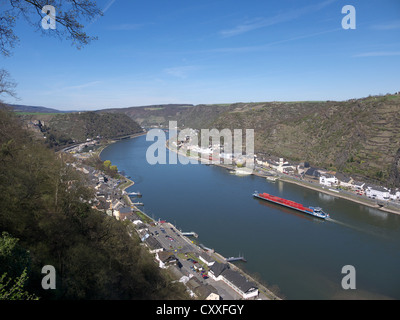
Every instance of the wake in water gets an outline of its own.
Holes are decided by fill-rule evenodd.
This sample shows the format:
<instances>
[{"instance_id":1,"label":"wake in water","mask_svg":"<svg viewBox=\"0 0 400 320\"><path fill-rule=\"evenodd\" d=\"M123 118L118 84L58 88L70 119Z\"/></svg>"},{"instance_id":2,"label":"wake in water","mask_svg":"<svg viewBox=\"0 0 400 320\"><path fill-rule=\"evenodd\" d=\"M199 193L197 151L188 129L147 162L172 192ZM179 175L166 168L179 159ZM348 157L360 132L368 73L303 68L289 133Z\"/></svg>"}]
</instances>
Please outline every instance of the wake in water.
<instances>
[{"instance_id":1,"label":"wake in water","mask_svg":"<svg viewBox=\"0 0 400 320\"><path fill-rule=\"evenodd\" d=\"M330 217L329 217L324 220L328 221L342 225L347 227L352 228L354 229L355 227L349 224L347 224L343 222L333 219Z\"/></svg>"},{"instance_id":2,"label":"wake in water","mask_svg":"<svg viewBox=\"0 0 400 320\"><path fill-rule=\"evenodd\" d=\"M367 230L363 228L359 227L357 227L353 225L336 220L329 217L324 220L329 221L343 226L360 232L363 233L386 238L388 237L380 233L374 232L371 230Z\"/></svg>"}]
</instances>

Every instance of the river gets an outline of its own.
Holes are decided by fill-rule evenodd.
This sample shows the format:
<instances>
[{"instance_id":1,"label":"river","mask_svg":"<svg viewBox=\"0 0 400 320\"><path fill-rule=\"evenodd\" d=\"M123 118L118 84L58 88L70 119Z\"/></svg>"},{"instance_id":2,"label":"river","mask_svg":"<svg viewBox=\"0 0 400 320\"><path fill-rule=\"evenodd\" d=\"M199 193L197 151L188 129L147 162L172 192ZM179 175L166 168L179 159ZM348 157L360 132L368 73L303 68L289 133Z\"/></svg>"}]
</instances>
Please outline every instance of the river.
<instances>
[{"instance_id":1,"label":"river","mask_svg":"<svg viewBox=\"0 0 400 320\"><path fill-rule=\"evenodd\" d=\"M248 262L236 264L269 286L277 287L285 299L295 300L300 299L400 299L400 215L385 212L343 199L337 198L290 183L279 181L274 183L257 176L237 176L220 167L197 164L164 164L150 165L146 159L146 151L154 142L146 140L146 135L133 139L120 141L110 145L101 154L102 160L109 160L136 183L126 191L140 191L143 196L140 201L144 203L144 210L150 217L169 221L183 231L195 231L199 236L198 241L226 257L244 255ZM321 206L333 219L326 221L253 198L251 194L255 191L265 192L298 202L306 206ZM348 264L355 267L355 289L342 289L342 279L347 276L341 269Z\"/></svg>"}]
</instances>

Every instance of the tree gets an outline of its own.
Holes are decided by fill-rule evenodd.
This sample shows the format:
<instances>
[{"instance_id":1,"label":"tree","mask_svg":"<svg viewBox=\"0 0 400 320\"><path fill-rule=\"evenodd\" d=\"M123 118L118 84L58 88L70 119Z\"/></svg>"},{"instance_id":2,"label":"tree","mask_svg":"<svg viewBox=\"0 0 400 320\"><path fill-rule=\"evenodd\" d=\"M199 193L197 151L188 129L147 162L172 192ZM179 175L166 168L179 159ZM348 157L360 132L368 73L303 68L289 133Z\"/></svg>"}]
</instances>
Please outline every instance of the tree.
<instances>
[{"instance_id":1,"label":"tree","mask_svg":"<svg viewBox=\"0 0 400 320\"><path fill-rule=\"evenodd\" d=\"M24 269L20 277L14 279L8 278L6 273L0 276L0 300L38 300L39 298L33 294L31 294L24 289L25 284L28 279L26 269Z\"/></svg>"},{"instance_id":2,"label":"tree","mask_svg":"<svg viewBox=\"0 0 400 320\"><path fill-rule=\"evenodd\" d=\"M6 94L15 98L17 97L15 92L14 89L16 87L16 83L12 81L8 71L4 69L0 69L0 96L4 94Z\"/></svg>"},{"instance_id":3,"label":"tree","mask_svg":"<svg viewBox=\"0 0 400 320\"><path fill-rule=\"evenodd\" d=\"M111 161L109 160L105 160L103 164L104 164L104 166L106 169L110 168L111 164Z\"/></svg>"},{"instance_id":4,"label":"tree","mask_svg":"<svg viewBox=\"0 0 400 320\"><path fill-rule=\"evenodd\" d=\"M28 300L37 299L36 295L32 295L23 289L27 285L28 276L28 271L30 263L30 259L29 252L23 248L18 244L19 239L12 237L8 232L3 232L0 238L0 300Z\"/></svg>"},{"instance_id":5,"label":"tree","mask_svg":"<svg viewBox=\"0 0 400 320\"><path fill-rule=\"evenodd\" d=\"M18 18L22 16L25 20L38 30L45 34L50 34L71 40L73 45L79 49L97 38L88 35L83 31L84 27L79 21L83 18L89 21L103 14L97 6L95 1L85 0L51 0L47 1L39 0L9 0L1 4L2 8L0 15L0 53L5 56L10 56L12 51L19 39L14 30ZM46 5L52 5L56 10L55 20L56 22L56 29L50 29L51 33L41 27L41 22L44 16L41 9Z\"/></svg>"}]
</instances>

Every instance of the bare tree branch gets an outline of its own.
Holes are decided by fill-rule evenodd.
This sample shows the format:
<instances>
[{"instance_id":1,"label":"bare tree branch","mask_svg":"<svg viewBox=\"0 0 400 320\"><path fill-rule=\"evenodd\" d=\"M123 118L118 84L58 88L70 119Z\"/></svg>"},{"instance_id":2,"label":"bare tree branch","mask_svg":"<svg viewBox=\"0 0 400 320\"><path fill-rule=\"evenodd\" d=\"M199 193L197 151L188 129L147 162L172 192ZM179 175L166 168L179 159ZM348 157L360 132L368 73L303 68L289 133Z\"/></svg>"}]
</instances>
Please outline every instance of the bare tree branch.
<instances>
[{"instance_id":1,"label":"bare tree branch","mask_svg":"<svg viewBox=\"0 0 400 320\"><path fill-rule=\"evenodd\" d=\"M79 49L88 44L93 40L97 40L97 37L89 36L84 31L84 25L80 22L83 20L89 21L103 14L97 6L96 1L84 0L7 0L8 7L0 13L0 53L5 56L9 56L16 43L19 39L14 32L15 25L18 18L22 17L36 29L46 35L50 35L71 40L73 45ZM51 5L55 7L56 11L56 29L44 30L41 26L41 22L44 15L41 9L46 5Z\"/></svg>"},{"instance_id":2,"label":"bare tree branch","mask_svg":"<svg viewBox=\"0 0 400 320\"><path fill-rule=\"evenodd\" d=\"M17 98L16 92L14 90L16 86L16 83L12 81L10 75L8 71L4 69L0 69L0 96L4 94L6 94L15 98ZM1 103L1 99L0 101Z\"/></svg>"}]
</instances>

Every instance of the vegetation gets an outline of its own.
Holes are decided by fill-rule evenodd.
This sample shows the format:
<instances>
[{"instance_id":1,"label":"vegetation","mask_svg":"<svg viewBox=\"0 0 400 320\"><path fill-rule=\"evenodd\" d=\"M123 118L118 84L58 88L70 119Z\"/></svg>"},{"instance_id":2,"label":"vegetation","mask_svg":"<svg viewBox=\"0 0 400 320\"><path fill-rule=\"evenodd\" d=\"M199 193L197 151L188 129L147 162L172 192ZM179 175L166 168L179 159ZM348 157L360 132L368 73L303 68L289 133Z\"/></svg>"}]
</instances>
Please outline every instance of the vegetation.
<instances>
[{"instance_id":1,"label":"vegetation","mask_svg":"<svg viewBox=\"0 0 400 320\"><path fill-rule=\"evenodd\" d=\"M184 287L179 283L172 283L167 275L157 267L151 254L142 246L136 233L129 233L126 224L91 208L89 203L93 196L93 191L85 185L84 176L65 163L62 155L58 155L33 138L30 132L21 128L21 123L13 113L0 108L0 232L4 232L0 244L0 293L3 298L28 299L38 297L42 299L174 299L187 298ZM43 275L41 271L44 265L53 265L56 270L56 290L43 290L41 286Z\"/></svg>"},{"instance_id":2,"label":"vegetation","mask_svg":"<svg viewBox=\"0 0 400 320\"><path fill-rule=\"evenodd\" d=\"M17 21L21 17L31 25L42 31L37 21L41 21L43 17L41 14L42 9L45 4L52 4L56 9L56 29L52 30L57 37L71 40L73 45L79 49L98 38L87 35L84 31L84 25L78 20L86 19L91 20L101 15L101 11L97 6L95 1L83 0L54 0L49 3L36 0L9 0L2 3L2 10L0 14L0 54L6 56L10 56L14 47L19 40L17 35L13 32Z\"/></svg>"},{"instance_id":3,"label":"vegetation","mask_svg":"<svg viewBox=\"0 0 400 320\"><path fill-rule=\"evenodd\" d=\"M170 120L177 121L179 127L191 127L195 129L211 128L224 129L254 129L255 137L255 152L268 156L283 157L292 161L305 161L315 166L343 172L357 179L371 181L391 187L400 187L400 176L399 171L400 161L400 130L398 124L400 120L400 94L372 96L366 98L343 101L268 102L252 103L241 103L218 105L199 105L188 108L180 106L166 107L160 110L148 110L144 107L109 111L125 113L143 126L161 125L167 127Z\"/></svg>"},{"instance_id":4,"label":"vegetation","mask_svg":"<svg viewBox=\"0 0 400 320\"><path fill-rule=\"evenodd\" d=\"M108 139L117 138L142 132L140 125L124 114L101 113L93 112L81 112L77 113L65 113L53 114L49 113L23 114L18 115L25 123L29 127L32 122L38 123L34 128L40 137L46 136L46 144L51 148L60 149L74 143L78 143L97 138Z\"/></svg>"}]
</instances>

